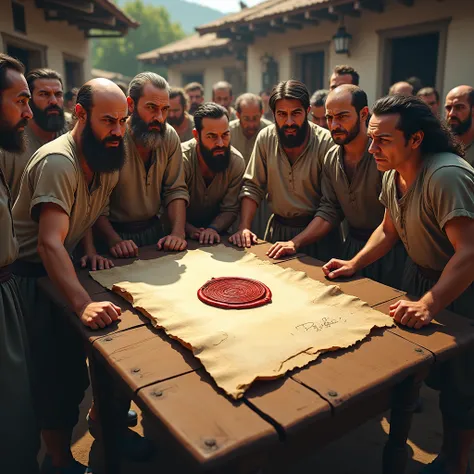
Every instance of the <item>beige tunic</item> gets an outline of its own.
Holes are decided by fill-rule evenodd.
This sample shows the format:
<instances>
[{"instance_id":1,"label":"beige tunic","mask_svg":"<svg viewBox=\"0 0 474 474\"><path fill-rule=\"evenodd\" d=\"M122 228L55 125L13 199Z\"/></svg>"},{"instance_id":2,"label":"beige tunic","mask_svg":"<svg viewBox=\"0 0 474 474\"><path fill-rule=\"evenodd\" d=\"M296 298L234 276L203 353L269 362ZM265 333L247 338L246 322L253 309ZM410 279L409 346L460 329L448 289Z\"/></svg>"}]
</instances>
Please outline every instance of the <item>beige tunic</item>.
<instances>
[{"instance_id":1,"label":"beige tunic","mask_svg":"<svg viewBox=\"0 0 474 474\"><path fill-rule=\"evenodd\" d=\"M408 254L415 263L424 268L441 272L454 254L454 249L447 236L443 226L450 220L459 216L464 216L474 219L474 169L461 158L453 154L447 153L425 155L423 167L420 171L417 178L405 195L398 200L396 182L396 172L392 170L384 174L380 199L382 203L388 210L399 235L405 246Z\"/></svg>"},{"instance_id":2,"label":"beige tunic","mask_svg":"<svg viewBox=\"0 0 474 474\"><path fill-rule=\"evenodd\" d=\"M53 203L61 207L69 217L69 229L64 244L67 251L71 253L83 237L85 232L91 227L107 206L110 195L118 180L118 172L100 174L96 175L90 189L85 179L76 150L76 144L70 132L41 147L27 164L21 184L19 197L13 206L13 215L15 228L20 248L19 259L39 263L41 260L37 252L39 208L42 203Z\"/></svg>"},{"instance_id":3,"label":"beige tunic","mask_svg":"<svg viewBox=\"0 0 474 474\"><path fill-rule=\"evenodd\" d=\"M238 198L245 169L245 163L241 154L233 147L231 147L231 155L229 167L223 172L216 174L211 183L207 186L200 170L197 153L197 144L194 139L187 142L182 145L186 181L190 196L190 202L187 212L187 221L191 224L197 227L205 227L211 224L219 214L226 212L234 213L237 218L240 206ZM225 232L228 229L218 229Z\"/></svg>"},{"instance_id":4,"label":"beige tunic","mask_svg":"<svg viewBox=\"0 0 474 474\"><path fill-rule=\"evenodd\" d=\"M3 173L2 166L0 166L0 227L1 231L0 248L0 268L11 264L17 258L19 249L13 226L13 220L11 210L11 199L9 190Z\"/></svg>"},{"instance_id":5,"label":"beige tunic","mask_svg":"<svg viewBox=\"0 0 474 474\"><path fill-rule=\"evenodd\" d=\"M250 140L245 136L239 120L234 120L230 122L229 126L231 133L231 140L232 146L238 150L242 155L247 165L249 161L257 138L258 133L266 127L272 124L271 122L263 118L262 118L260 122L260 126L258 132Z\"/></svg>"},{"instance_id":6,"label":"beige tunic","mask_svg":"<svg viewBox=\"0 0 474 474\"><path fill-rule=\"evenodd\" d=\"M237 115L236 111L233 107L229 107L228 114L229 112L229 121L232 121L237 119Z\"/></svg>"},{"instance_id":7,"label":"beige tunic","mask_svg":"<svg viewBox=\"0 0 474 474\"><path fill-rule=\"evenodd\" d=\"M321 185L322 197L320 205L316 215L336 226L346 217L349 226L356 229L373 230L382 222L384 214L384 207L379 200L381 190L383 173L378 171L373 156L366 151L356 168L354 175L350 182L345 170L343 154L344 150L343 146L336 145L329 151L324 160Z\"/></svg>"},{"instance_id":8,"label":"beige tunic","mask_svg":"<svg viewBox=\"0 0 474 474\"><path fill-rule=\"evenodd\" d=\"M160 147L152 151L149 166L146 167L137 149L133 138L128 130L124 139L127 156L125 164L120 172L118 184L111 195L110 200L109 218L111 222L133 222L149 220L158 214L162 203L166 208L174 199L183 199L189 203L189 196L185 181L181 145L176 131L168 125Z\"/></svg>"},{"instance_id":9,"label":"beige tunic","mask_svg":"<svg viewBox=\"0 0 474 474\"><path fill-rule=\"evenodd\" d=\"M474 166L474 143L471 143L470 145L466 147L465 151L465 155L464 159L472 166Z\"/></svg>"},{"instance_id":10,"label":"beige tunic","mask_svg":"<svg viewBox=\"0 0 474 474\"><path fill-rule=\"evenodd\" d=\"M286 218L315 214L319 206L321 195L321 173L323 160L328 151L334 144L328 131L309 122L310 130L310 138L304 151L292 165L279 142L275 124L271 125L262 130L258 135L252 155L244 176L244 182L239 198L248 197L260 204L268 191L268 199L271 208L274 213Z\"/></svg>"},{"instance_id":11,"label":"beige tunic","mask_svg":"<svg viewBox=\"0 0 474 474\"><path fill-rule=\"evenodd\" d=\"M185 113L185 118L186 126L185 130L181 133L177 131L181 143L183 143L192 139L193 139L194 120L192 116L187 113Z\"/></svg>"},{"instance_id":12,"label":"beige tunic","mask_svg":"<svg viewBox=\"0 0 474 474\"><path fill-rule=\"evenodd\" d=\"M26 143L26 150L22 153L12 153L0 150L0 167L3 169L7 183L10 189L12 198L12 205L15 201L19 192L21 178L24 170L29 160L35 152L47 142L44 141L35 135L30 127L25 127ZM67 126L61 131L57 133L57 138L67 132Z\"/></svg>"}]
</instances>

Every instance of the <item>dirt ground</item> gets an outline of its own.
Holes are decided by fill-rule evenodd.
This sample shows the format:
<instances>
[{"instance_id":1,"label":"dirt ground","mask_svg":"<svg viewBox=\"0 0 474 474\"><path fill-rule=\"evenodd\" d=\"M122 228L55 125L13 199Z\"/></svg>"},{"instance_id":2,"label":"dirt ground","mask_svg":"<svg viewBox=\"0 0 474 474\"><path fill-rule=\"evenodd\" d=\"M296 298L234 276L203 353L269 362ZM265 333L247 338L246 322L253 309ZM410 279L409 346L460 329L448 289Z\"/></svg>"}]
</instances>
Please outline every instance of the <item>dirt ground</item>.
<instances>
[{"instance_id":1,"label":"dirt ground","mask_svg":"<svg viewBox=\"0 0 474 474\"><path fill-rule=\"evenodd\" d=\"M383 447L386 441L389 427L387 413L382 416L368 421L357 429L319 451L312 453L305 458L295 459L295 463L288 470L288 474L321 474L325 473L338 474L380 474L381 468ZM409 462L406 474L417 474L423 466L433 460L440 446L442 435L440 414L438 408L437 393L423 386L421 394L423 401L423 411L419 414L415 414L409 440ZM88 433L85 418L91 399L90 389L81 407L81 420L75 431L73 441L73 451L75 458L86 465L89 461L95 473L100 474L101 457L100 447ZM168 452L165 446L157 446L157 451L152 461L143 464L133 463L125 463L123 472L137 474L179 474L184 473L178 459ZM141 418L135 430L142 433ZM471 455L471 464L474 464L474 449Z\"/></svg>"}]
</instances>

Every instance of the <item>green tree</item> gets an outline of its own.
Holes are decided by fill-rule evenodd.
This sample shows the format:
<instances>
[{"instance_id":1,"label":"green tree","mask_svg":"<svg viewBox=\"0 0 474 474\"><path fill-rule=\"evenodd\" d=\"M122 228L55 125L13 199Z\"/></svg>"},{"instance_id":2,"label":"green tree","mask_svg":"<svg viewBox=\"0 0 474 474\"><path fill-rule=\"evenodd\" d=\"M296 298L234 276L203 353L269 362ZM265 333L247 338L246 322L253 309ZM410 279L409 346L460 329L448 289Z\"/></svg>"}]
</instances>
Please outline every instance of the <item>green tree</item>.
<instances>
[{"instance_id":1,"label":"green tree","mask_svg":"<svg viewBox=\"0 0 474 474\"><path fill-rule=\"evenodd\" d=\"M136 59L137 55L165 45L185 37L182 27L177 23L172 23L168 11L164 8L151 5L145 5L142 0L133 0L125 3L121 9L141 24L137 29L130 29L127 35L123 38L111 39L106 38L94 40L92 44L92 62L94 68L116 72L132 77L142 70L140 63ZM163 72L162 68L156 68L157 71Z\"/></svg>"}]
</instances>

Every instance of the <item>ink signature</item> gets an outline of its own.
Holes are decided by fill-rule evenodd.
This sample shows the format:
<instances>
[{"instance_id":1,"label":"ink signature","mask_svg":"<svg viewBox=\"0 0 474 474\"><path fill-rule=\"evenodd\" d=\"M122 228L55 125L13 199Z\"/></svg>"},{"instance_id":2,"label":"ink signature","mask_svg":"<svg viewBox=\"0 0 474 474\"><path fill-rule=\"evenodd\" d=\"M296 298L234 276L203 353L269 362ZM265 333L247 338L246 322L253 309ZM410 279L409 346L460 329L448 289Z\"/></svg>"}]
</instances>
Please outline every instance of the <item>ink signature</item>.
<instances>
[{"instance_id":1,"label":"ink signature","mask_svg":"<svg viewBox=\"0 0 474 474\"><path fill-rule=\"evenodd\" d=\"M301 324L295 327L296 330L301 331L307 332L313 330L317 332L327 329L340 322L347 322L342 316L338 318L333 318L323 317L320 321L316 322L312 322L312 321Z\"/></svg>"}]
</instances>

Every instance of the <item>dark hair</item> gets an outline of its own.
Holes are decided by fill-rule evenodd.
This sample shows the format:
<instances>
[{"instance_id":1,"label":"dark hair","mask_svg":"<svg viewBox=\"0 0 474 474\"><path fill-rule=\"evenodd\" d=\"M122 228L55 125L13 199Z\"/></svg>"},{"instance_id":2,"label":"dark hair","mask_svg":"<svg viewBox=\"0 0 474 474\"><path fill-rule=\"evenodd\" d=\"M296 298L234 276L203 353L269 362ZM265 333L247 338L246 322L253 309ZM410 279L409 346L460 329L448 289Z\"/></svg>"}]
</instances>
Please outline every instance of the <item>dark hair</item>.
<instances>
[{"instance_id":1,"label":"dark hair","mask_svg":"<svg viewBox=\"0 0 474 474\"><path fill-rule=\"evenodd\" d=\"M161 76L153 72L143 72L136 75L131 81L129 85L128 92L128 96L131 97L135 104L137 104L139 99L142 95L144 86L150 82L156 88L170 92L170 87L167 81Z\"/></svg>"},{"instance_id":2,"label":"dark hair","mask_svg":"<svg viewBox=\"0 0 474 474\"><path fill-rule=\"evenodd\" d=\"M262 112L263 110L263 103L262 98L252 93L244 93L238 97L235 103L235 107L237 112L241 113L241 109L243 101L244 102L253 103L257 105Z\"/></svg>"},{"instance_id":3,"label":"dark hair","mask_svg":"<svg viewBox=\"0 0 474 474\"><path fill-rule=\"evenodd\" d=\"M360 81L360 77L358 73L353 67L346 65L339 65L334 68L334 74L339 75L351 75L352 79L352 84L358 86Z\"/></svg>"},{"instance_id":4,"label":"dark hair","mask_svg":"<svg viewBox=\"0 0 474 474\"><path fill-rule=\"evenodd\" d=\"M191 82L184 87L184 91L187 93L191 92L192 91L199 90L202 96L203 94L204 96L204 88L201 83L195 82Z\"/></svg>"},{"instance_id":5,"label":"dark hair","mask_svg":"<svg viewBox=\"0 0 474 474\"><path fill-rule=\"evenodd\" d=\"M203 127L202 122L204 118L218 119L226 116L229 120L229 115L226 109L222 106L212 102L208 102L199 106L194 115L194 120L195 128L200 135Z\"/></svg>"},{"instance_id":6,"label":"dark hair","mask_svg":"<svg viewBox=\"0 0 474 474\"><path fill-rule=\"evenodd\" d=\"M434 88L432 87L424 87L418 91L416 95L420 97L425 97L434 94L436 98L436 100L439 104L440 98L439 92Z\"/></svg>"},{"instance_id":7,"label":"dark hair","mask_svg":"<svg viewBox=\"0 0 474 474\"><path fill-rule=\"evenodd\" d=\"M0 100L3 91L9 88L11 84L7 79L7 70L13 70L18 72L23 75L25 71L24 65L18 60L6 54L0 53Z\"/></svg>"},{"instance_id":8,"label":"dark hair","mask_svg":"<svg viewBox=\"0 0 474 474\"><path fill-rule=\"evenodd\" d=\"M72 100L77 96L79 88L72 88L71 90L67 91L64 95L64 100L67 101Z\"/></svg>"},{"instance_id":9,"label":"dark hair","mask_svg":"<svg viewBox=\"0 0 474 474\"><path fill-rule=\"evenodd\" d=\"M184 110L185 108L186 110L187 101L187 97L184 90L181 88L171 88L169 96L170 99L175 99L173 98L179 97L180 99L180 103Z\"/></svg>"},{"instance_id":10,"label":"dark hair","mask_svg":"<svg viewBox=\"0 0 474 474\"><path fill-rule=\"evenodd\" d=\"M474 88L471 88L470 92L467 94L467 98L470 106L473 107L474 105Z\"/></svg>"},{"instance_id":11,"label":"dark hair","mask_svg":"<svg viewBox=\"0 0 474 474\"><path fill-rule=\"evenodd\" d=\"M77 94L76 103L81 105L87 113L89 115L93 105L93 87L88 84L84 84L79 90Z\"/></svg>"},{"instance_id":12,"label":"dark hair","mask_svg":"<svg viewBox=\"0 0 474 474\"><path fill-rule=\"evenodd\" d=\"M367 94L362 89L357 86L352 86L355 88L351 90L350 90L352 97L351 105L355 108L357 114L361 113L360 112L364 107L368 107L368 101Z\"/></svg>"},{"instance_id":13,"label":"dark hair","mask_svg":"<svg viewBox=\"0 0 474 474\"><path fill-rule=\"evenodd\" d=\"M413 88L413 95L415 95L417 94L419 90L423 88L423 84L420 78L416 77L417 76L412 76L406 80Z\"/></svg>"},{"instance_id":14,"label":"dark hair","mask_svg":"<svg viewBox=\"0 0 474 474\"><path fill-rule=\"evenodd\" d=\"M32 70L27 73L25 77L27 81L30 92L33 93L34 88L34 84L37 79L47 79L58 80L63 88L63 83L62 78L58 72L54 70L46 68L38 68Z\"/></svg>"},{"instance_id":15,"label":"dark hair","mask_svg":"<svg viewBox=\"0 0 474 474\"><path fill-rule=\"evenodd\" d=\"M325 106L326 100L328 96L329 92L329 90L323 89L319 90L318 90L311 96L310 100L310 104L313 106L320 107Z\"/></svg>"},{"instance_id":16,"label":"dark hair","mask_svg":"<svg viewBox=\"0 0 474 474\"><path fill-rule=\"evenodd\" d=\"M403 132L407 142L416 132L421 131L425 134L421 146L421 153L435 153L448 152L463 157L464 153L463 147L455 138L447 126L434 115L429 106L418 97L412 96L393 95L384 97L376 101L372 111L373 115L380 116L395 114L399 114L399 120L396 128Z\"/></svg>"},{"instance_id":17,"label":"dark hair","mask_svg":"<svg viewBox=\"0 0 474 474\"><path fill-rule=\"evenodd\" d=\"M285 99L292 99L300 101L304 109L307 110L310 105L310 101L309 92L306 86L302 82L295 80L290 80L286 81L283 81L277 84L273 89L270 96L269 101L269 105L274 114L275 113L276 103L278 100Z\"/></svg>"}]
</instances>

